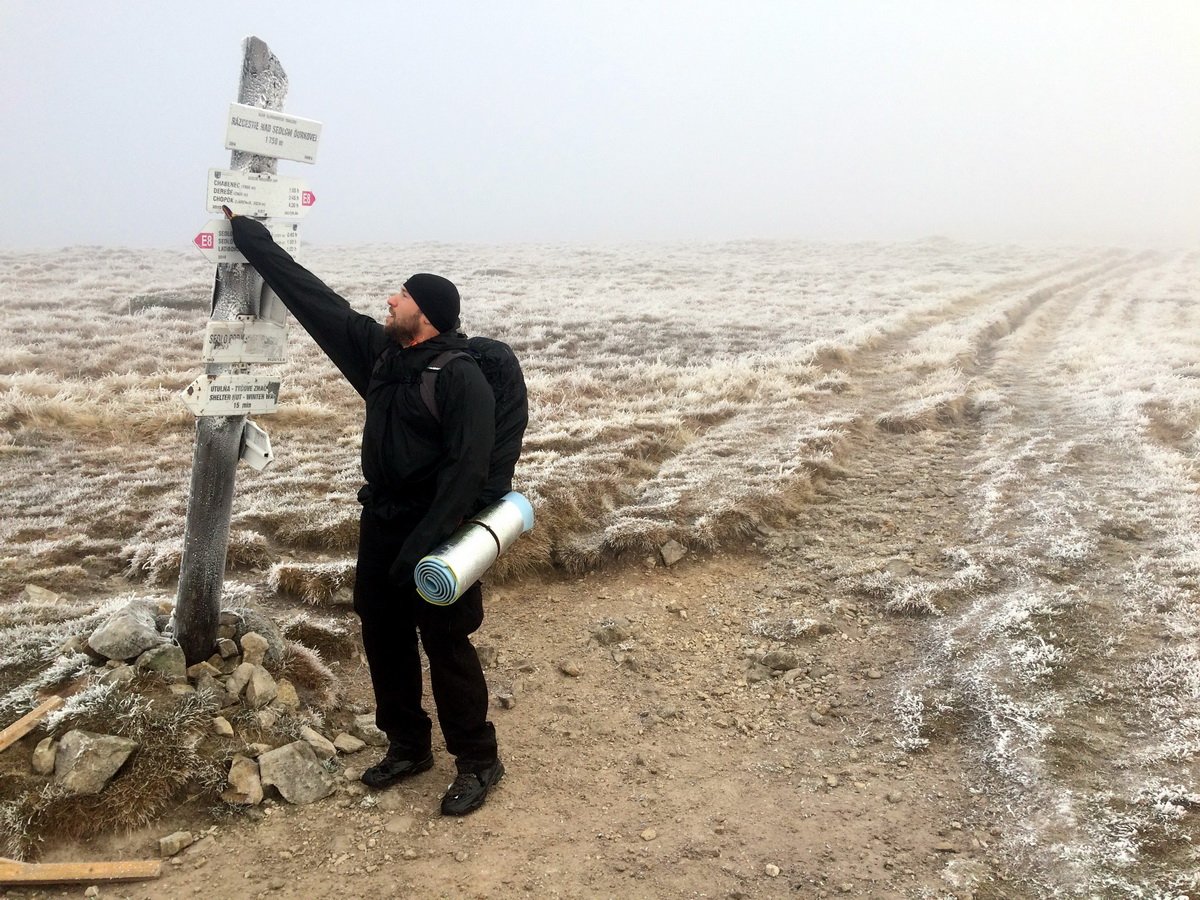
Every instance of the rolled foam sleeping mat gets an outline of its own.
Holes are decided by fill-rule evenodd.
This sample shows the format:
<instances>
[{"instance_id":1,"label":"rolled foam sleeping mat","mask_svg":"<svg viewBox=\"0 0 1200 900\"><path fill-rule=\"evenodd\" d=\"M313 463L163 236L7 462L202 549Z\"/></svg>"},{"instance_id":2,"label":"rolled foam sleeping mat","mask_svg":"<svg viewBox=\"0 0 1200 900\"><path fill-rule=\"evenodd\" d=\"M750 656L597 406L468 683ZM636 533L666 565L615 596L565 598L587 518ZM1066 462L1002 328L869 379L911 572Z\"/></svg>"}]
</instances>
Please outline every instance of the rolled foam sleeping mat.
<instances>
[{"instance_id":1,"label":"rolled foam sleeping mat","mask_svg":"<svg viewBox=\"0 0 1200 900\"><path fill-rule=\"evenodd\" d=\"M414 579L418 592L429 603L443 606L452 604L525 532L531 530L534 524L534 511L528 500L519 492L510 492L461 526L448 540L418 562L414 571Z\"/></svg>"}]
</instances>

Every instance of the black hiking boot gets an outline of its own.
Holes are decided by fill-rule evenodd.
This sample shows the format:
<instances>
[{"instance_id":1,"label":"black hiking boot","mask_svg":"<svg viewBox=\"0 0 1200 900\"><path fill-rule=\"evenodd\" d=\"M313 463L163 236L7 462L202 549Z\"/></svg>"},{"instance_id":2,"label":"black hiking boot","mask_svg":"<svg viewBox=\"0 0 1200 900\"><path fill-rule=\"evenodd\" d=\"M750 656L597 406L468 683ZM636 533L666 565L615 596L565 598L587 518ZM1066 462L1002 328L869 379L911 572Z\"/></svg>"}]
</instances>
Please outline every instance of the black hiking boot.
<instances>
[{"instance_id":1,"label":"black hiking boot","mask_svg":"<svg viewBox=\"0 0 1200 900\"><path fill-rule=\"evenodd\" d=\"M444 815L455 816L462 816L480 807L484 803L490 788L502 778L505 772L503 764L498 760L480 772L459 772L442 799L441 810Z\"/></svg>"},{"instance_id":2,"label":"black hiking boot","mask_svg":"<svg viewBox=\"0 0 1200 900\"><path fill-rule=\"evenodd\" d=\"M416 759L409 758L410 751L391 745L387 753L382 760L364 771L361 777L361 782L373 789L383 789L399 781L431 769L434 763L432 753L428 751L423 757Z\"/></svg>"}]
</instances>

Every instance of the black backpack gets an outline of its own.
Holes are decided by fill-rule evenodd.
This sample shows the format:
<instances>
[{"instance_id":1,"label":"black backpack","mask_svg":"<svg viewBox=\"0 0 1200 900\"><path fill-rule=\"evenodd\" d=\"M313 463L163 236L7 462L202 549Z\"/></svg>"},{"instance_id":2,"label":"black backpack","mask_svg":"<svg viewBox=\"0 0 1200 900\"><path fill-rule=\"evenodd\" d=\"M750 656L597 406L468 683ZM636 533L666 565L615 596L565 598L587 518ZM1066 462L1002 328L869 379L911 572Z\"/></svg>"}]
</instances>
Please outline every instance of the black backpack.
<instances>
[{"instance_id":1,"label":"black backpack","mask_svg":"<svg viewBox=\"0 0 1200 900\"><path fill-rule=\"evenodd\" d=\"M435 386L438 373L453 359L461 357L473 359L479 366L493 392L495 400L495 440L490 460L488 479L481 497L481 507L490 505L512 490L512 480L528 421L527 391L519 361L510 346L500 341L484 337L471 337L466 351L446 350L434 357L422 374L420 391L423 402L436 421L440 422L440 414L435 401Z\"/></svg>"}]
</instances>

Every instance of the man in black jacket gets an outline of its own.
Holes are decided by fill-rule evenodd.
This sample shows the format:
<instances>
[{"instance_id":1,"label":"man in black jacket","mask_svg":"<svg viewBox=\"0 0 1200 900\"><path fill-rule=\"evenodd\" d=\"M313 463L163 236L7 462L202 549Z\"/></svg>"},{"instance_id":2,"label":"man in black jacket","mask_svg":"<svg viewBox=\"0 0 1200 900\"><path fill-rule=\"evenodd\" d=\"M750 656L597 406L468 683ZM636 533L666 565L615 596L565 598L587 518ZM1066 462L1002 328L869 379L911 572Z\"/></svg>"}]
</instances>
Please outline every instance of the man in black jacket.
<instances>
[{"instance_id":1,"label":"man in black jacket","mask_svg":"<svg viewBox=\"0 0 1200 900\"><path fill-rule=\"evenodd\" d=\"M487 477L495 430L493 391L474 360L457 357L446 364L435 381L435 401L442 421L436 421L420 396L422 373L437 354L450 350L466 350L466 338L457 333L460 299L454 284L438 275L416 274L388 301L389 313L384 326L360 313L282 250L259 221L228 213L236 246L367 403L360 458L366 483L358 495L363 505L354 595L376 699L376 722L390 740L386 756L362 775L363 782L376 790L432 768L431 722L423 707L418 635L429 659L431 687L447 749L456 759L458 775L441 802L443 814L462 815L482 805L490 788L504 775L492 723L487 720L488 693L480 662L469 637L483 622L483 601L478 582L449 607L426 603L416 591L412 574L418 560L451 535L463 520L477 511Z\"/></svg>"}]
</instances>

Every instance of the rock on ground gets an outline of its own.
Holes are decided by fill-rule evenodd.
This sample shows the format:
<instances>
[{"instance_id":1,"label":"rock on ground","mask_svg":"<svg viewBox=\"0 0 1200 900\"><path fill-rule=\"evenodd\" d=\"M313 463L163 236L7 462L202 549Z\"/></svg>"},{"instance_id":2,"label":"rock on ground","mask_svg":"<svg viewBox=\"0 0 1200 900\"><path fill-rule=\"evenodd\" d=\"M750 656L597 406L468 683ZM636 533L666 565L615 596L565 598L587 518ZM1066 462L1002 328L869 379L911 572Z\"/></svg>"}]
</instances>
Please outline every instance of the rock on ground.
<instances>
[{"instance_id":1,"label":"rock on ground","mask_svg":"<svg viewBox=\"0 0 1200 900\"><path fill-rule=\"evenodd\" d=\"M221 799L230 804L254 806L260 804L263 798L263 792L258 762L243 755L234 755L229 776L229 788L221 794Z\"/></svg>"},{"instance_id":2,"label":"rock on ground","mask_svg":"<svg viewBox=\"0 0 1200 900\"><path fill-rule=\"evenodd\" d=\"M156 672L165 676L183 676L187 674L187 666L183 649L174 643L168 643L150 648L139 655L135 666L140 670Z\"/></svg>"},{"instance_id":3,"label":"rock on ground","mask_svg":"<svg viewBox=\"0 0 1200 900\"><path fill-rule=\"evenodd\" d=\"M321 765L312 748L307 742L300 740L263 754L257 759L263 786L274 786L289 803L298 804L310 803L328 796L334 789L334 778Z\"/></svg>"},{"instance_id":4,"label":"rock on ground","mask_svg":"<svg viewBox=\"0 0 1200 900\"><path fill-rule=\"evenodd\" d=\"M334 743L330 741L310 726L304 726L300 732L300 738L308 743L313 749L317 757L323 760L333 759L337 753L337 749Z\"/></svg>"},{"instance_id":5,"label":"rock on ground","mask_svg":"<svg viewBox=\"0 0 1200 900\"><path fill-rule=\"evenodd\" d=\"M88 643L92 650L110 659L130 659L165 641L157 628L154 614L142 603L134 601L113 614L90 635Z\"/></svg>"},{"instance_id":6,"label":"rock on ground","mask_svg":"<svg viewBox=\"0 0 1200 900\"><path fill-rule=\"evenodd\" d=\"M355 717L352 730L353 735L364 741L367 745L378 746L387 746L389 742L387 735L376 726L374 714L363 714Z\"/></svg>"},{"instance_id":7,"label":"rock on ground","mask_svg":"<svg viewBox=\"0 0 1200 900\"><path fill-rule=\"evenodd\" d=\"M138 747L137 742L118 736L97 734L80 730L73 730L65 734L60 742L55 755L55 780L69 791L76 794L98 794Z\"/></svg>"}]
</instances>

